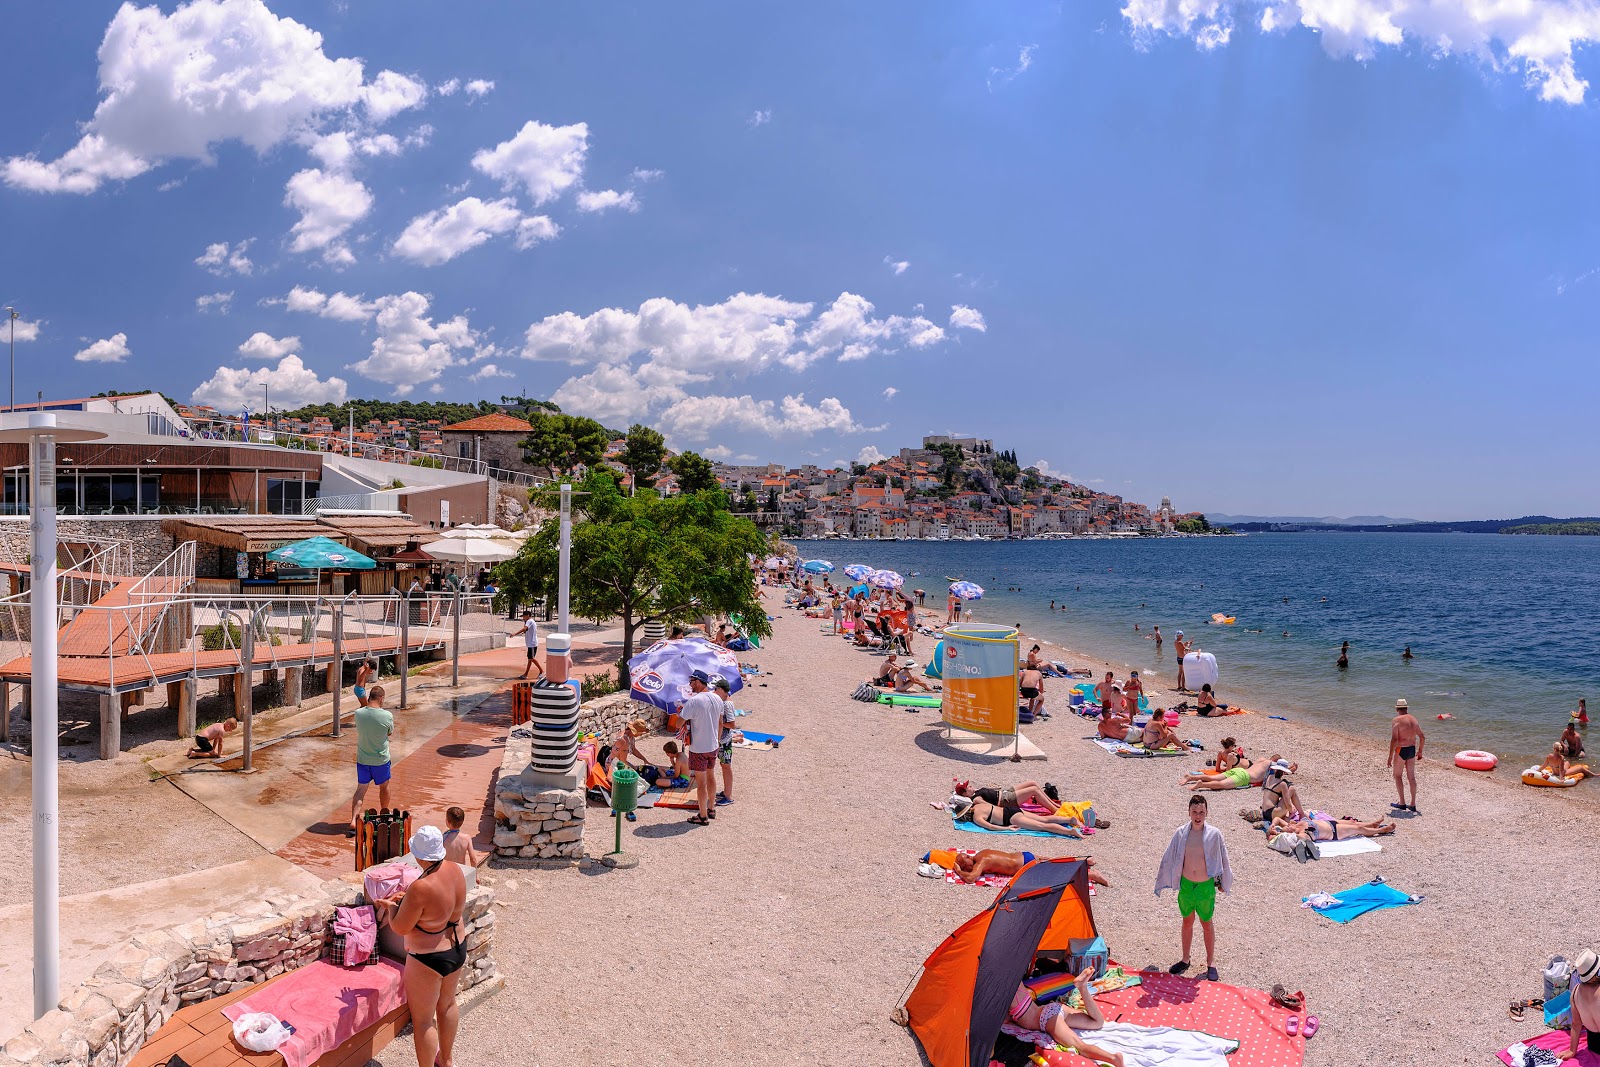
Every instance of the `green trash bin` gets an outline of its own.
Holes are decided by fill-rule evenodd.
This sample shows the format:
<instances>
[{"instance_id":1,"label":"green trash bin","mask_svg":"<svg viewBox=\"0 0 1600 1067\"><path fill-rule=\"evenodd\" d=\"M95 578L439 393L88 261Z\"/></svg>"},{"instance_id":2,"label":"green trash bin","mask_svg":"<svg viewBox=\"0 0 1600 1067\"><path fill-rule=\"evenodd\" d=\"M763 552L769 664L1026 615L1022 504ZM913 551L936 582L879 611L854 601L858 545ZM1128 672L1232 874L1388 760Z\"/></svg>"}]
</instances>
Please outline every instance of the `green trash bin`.
<instances>
[{"instance_id":1,"label":"green trash bin","mask_svg":"<svg viewBox=\"0 0 1600 1067\"><path fill-rule=\"evenodd\" d=\"M640 777L634 770L620 764L612 773L612 810L619 814L634 811L637 805Z\"/></svg>"}]
</instances>

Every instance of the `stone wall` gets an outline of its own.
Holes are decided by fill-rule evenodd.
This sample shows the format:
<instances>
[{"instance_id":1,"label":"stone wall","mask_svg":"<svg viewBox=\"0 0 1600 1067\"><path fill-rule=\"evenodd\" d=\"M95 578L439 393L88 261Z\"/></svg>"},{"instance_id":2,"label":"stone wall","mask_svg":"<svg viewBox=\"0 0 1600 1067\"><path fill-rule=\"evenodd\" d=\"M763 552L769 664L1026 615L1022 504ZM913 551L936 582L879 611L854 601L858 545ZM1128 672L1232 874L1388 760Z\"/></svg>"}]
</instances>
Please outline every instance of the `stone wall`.
<instances>
[{"instance_id":1,"label":"stone wall","mask_svg":"<svg viewBox=\"0 0 1600 1067\"><path fill-rule=\"evenodd\" d=\"M236 913L220 913L162 931L139 935L127 942L82 985L66 993L57 1007L6 1043L0 1054L1 1067L124 1067L179 1008L270 979L322 957L336 908L364 904L361 876L355 874L323 883L320 894L271 898ZM469 890L464 913L468 961L461 985L462 991L494 978L492 890L479 885Z\"/></svg>"},{"instance_id":2,"label":"stone wall","mask_svg":"<svg viewBox=\"0 0 1600 1067\"><path fill-rule=\"evenodd\" d=\"M529 770L532 744L530 726L515 727L508 738L496 787L494 810L496 825L494 848L496 855L508 859L573 862L586 856L583 839L587 801L583 782L579 780L573 788L552 787ZM658 730L666 719L662 710L633 701L627 694L614 694L582 704L578 722L580 734L593 734L603 739L612 739L630 719L643 718Z\"/></svg>"},{"instance_id":3,"label":"stone wall","mask_svg":"<svg viewBox=\"0 0 1600 1067\"><path fill-rule=\"evenodd\" d=\"M164 516L108 517L57 517L58 540L64 542L79 540L124 541L132 544L134 565L141 575L156 567L177 545L171 536L162 532L160 524ZM30 519L26 516L0 516L0 537L8 542L16 559L26 558L31 549Z\"/></svg>"}]
</instances>

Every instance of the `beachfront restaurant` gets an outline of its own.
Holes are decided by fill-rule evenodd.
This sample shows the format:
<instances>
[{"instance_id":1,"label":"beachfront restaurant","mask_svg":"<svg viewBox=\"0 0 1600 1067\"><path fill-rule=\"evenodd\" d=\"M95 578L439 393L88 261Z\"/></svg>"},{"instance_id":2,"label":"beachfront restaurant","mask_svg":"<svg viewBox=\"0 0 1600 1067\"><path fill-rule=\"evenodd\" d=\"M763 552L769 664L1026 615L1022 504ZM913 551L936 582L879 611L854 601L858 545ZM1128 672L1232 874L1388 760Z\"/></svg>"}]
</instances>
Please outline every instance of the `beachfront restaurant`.
<instances>
[{"instance_id":1,"label":"beachfront restaurant","mask_svg":"<svg viewBox=\"0 0 1600 1067\"><path fill-rule=\"evenodd\" d=\"M326 515L316 516L173 516L161 521L161 530L176 543L191 541L196 544L196 591L205 594L249 594L299 597L388 594L391 590L408 590L414 580L427 584L431 573L428 564L384 562L386 557L398 554L411 544L425 544L441 535L400 515ZM376 569L326 569L316 571L282 565L266 558L272 550L316 536L323 536L377 561Z\"/></svg>"}]
</instances>

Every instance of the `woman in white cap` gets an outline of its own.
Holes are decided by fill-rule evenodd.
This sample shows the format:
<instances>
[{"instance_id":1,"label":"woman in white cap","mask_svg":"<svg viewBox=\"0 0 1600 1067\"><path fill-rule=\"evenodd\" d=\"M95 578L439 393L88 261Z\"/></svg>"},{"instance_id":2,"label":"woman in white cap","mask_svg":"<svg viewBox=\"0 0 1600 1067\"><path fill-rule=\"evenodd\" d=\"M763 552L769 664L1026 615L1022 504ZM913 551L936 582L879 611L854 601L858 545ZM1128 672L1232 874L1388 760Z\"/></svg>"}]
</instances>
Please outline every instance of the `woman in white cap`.
<instances>
[{"instance_id":1,"label":"woman in white cap","mask_svg":"<svg viewBox=\"0 0 1600 1067\"><path fill-rule=\"evenodd\" d=\"M1600 958L1592 949L1584 949L1573 963L1573 975L1578 984L1572 986L1570 999L1571 1015L1571 1043L1563 1058L1568 1059L1576 1058L1587 1030L1587 1049L1591 1054L1600 1055Z\"/></svg>"},{"instance_id":2,"label":"woman in white cap","mask_svg":"<svg viewBox=\"0 0 1600 1067\"><path fill-rule=\"evenodd\" d=\"M465 878L459 864L446 862L443 835L438 828L427 824L416 831L410 841L410 851L423 872L400 897L391 897L382 902L394 908L390 928L404 937L407 953L404 972L404 983L414 1031L414 1044L419 1067L450 1067L460 1017L455 997L467 955L462 939L462 919L466 890Z\"/></svg>"}]
</instances>

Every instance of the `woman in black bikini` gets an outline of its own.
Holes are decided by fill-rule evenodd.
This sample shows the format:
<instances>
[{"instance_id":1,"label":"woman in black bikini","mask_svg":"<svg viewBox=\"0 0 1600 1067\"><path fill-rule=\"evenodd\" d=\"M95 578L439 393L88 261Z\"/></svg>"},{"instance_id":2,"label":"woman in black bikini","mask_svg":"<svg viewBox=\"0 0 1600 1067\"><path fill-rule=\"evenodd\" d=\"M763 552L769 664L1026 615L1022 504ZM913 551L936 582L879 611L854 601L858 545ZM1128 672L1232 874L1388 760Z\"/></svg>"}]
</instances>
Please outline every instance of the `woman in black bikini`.
<instances>
[{"instance_id":1,"label":"woman in black bikini","mask_svg":"<svg viewBox=\"0 0 1600 1067\"><path fill-rule=\"evenodd\" d=\"M413 834L409 849L424 871L400 897L391 897L382 902L392 907L391 928L404 937L407 953L404 971L404 985L414 1031L414 1043L419 1067L453 1067L452 1051L460 1020L456 994L466 959L462 918L467 885L459 864L444 862L445 850L440 830L426 825Z\"/></svg>"},{"instance_id":2,"label":"woman in black bikini","mask_svg":"<svg viewBox=\"0 0 1600 1067\"><path fill-rule=\"evenodd\" d=\"M958 816L988 830L1022 829L1040 831L1067 837L1081 837L1080 829L1081 823L1069 816L1047 815L1028 812L1015 804L999 805L975 798Z\"/></svg>"}]
</instances>

